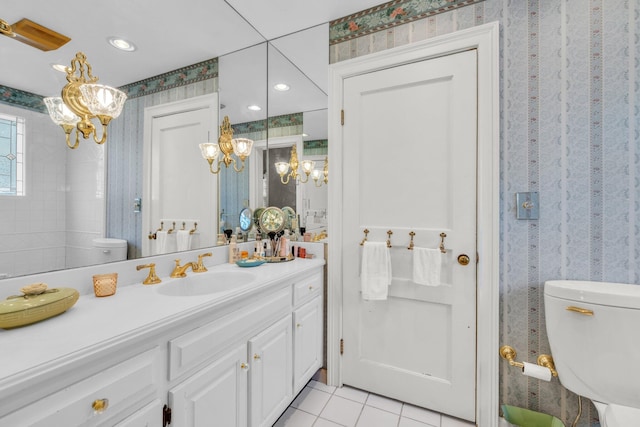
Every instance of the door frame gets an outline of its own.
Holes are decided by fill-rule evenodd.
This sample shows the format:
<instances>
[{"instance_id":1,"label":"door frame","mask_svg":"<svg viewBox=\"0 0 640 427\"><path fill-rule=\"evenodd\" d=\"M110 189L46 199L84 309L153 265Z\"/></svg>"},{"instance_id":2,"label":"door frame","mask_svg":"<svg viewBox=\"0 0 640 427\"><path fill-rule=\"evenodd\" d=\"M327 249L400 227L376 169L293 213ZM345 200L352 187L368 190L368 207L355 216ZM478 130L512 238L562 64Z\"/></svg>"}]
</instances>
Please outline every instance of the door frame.
<instances>
[{"instance_id":1,"label":"door frame","mask_svg":"<svg viewBox=\"0 0 640 427\"><path fill-rule=\"evenodd\" d=\"M328 189L329 230L332 236L342 236L342 216L340 210L343 193L342 186L335 183L343 183L343 163L342 148L344 143L341 122L341 112L343 103L344 79L404 64L412 63L471 49L477 49L478 85L477 222L477 250L478 254L477 291L476 404L476 424L481 427L498 425L498 396L499 296L499 25L497 21L468 29L330 65L329 70L329 154L332 164L332 184ZM329 239L328 250L328 267L327 353L328 383L335 386L342 385L340 342L342 335L342 249L340 239ZM344 118L348 121L348 111Z\"/></svg>"}]
</instances>

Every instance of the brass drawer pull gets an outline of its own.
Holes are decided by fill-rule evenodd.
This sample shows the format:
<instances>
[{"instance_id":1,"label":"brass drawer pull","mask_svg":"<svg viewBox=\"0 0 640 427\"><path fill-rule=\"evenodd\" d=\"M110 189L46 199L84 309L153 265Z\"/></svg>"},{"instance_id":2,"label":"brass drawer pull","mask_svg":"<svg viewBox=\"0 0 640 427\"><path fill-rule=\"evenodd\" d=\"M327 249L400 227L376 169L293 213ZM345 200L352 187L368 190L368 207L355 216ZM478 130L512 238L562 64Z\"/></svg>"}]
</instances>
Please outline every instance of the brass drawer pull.
<instances>
[{"instance_id":1,"label":"brass drawer pull","mask_svg":"<svg viewBox=\"0 0 640 427\"><path fill-rule=\"evenodd\" d=\"M595 313L591 310L578 307L574 306L569 306L565 309L569 311L570 311L589 316L593 316L594 314Z\"/></svg>"},{"instance_id":2,"label":"brass drawer pull","mask_svg":"<svg viewBox=\"0 0 640 427\"><path fill-rule=\"evenodd\" d=\"M99 399L95 400L92 404L92 408L94 412L94 413L98 414L102 413L108 408L109 404L109 400L105 398L106 399Z\"/></svg>"}]
</instances>

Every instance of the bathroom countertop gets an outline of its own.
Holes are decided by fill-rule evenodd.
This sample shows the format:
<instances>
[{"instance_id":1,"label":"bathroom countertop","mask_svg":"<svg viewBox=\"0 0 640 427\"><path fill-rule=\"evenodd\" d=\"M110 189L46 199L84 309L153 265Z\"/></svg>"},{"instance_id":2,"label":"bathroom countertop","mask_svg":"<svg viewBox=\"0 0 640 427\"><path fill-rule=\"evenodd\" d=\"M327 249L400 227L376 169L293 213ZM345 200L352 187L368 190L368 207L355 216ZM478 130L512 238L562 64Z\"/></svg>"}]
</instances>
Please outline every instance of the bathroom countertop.
<instances>
[{"instance_id":1,"label":"bathroom countertop","mask_svg":"<svg viewBox=\"0 0 640 427\"><path fill-rule=\"evenodd\" d=\"M156 285L133 284L118 287L115 295L99 298L92 295L81 295L76 304L65 313L38 323L8 330L0 330L0 391L20 381L26 371L30 370L30 377L34 368L49 367L68 356L79 353L90 354L108 344L126 340L145 331L156 330L193 313L211 309L246 297L257 291L325 265L323 259L297 259L291 262L267 264L252 268L241 268L232 264L224 264L208 268L210 272L200 273L188 272L188 276L230 271L253 272L258 278L247 285L217 293L195 296L164 296L157 291L163 286L180 286L180 279L161 278L163 282Z\"/></svg>"}]
</instances>

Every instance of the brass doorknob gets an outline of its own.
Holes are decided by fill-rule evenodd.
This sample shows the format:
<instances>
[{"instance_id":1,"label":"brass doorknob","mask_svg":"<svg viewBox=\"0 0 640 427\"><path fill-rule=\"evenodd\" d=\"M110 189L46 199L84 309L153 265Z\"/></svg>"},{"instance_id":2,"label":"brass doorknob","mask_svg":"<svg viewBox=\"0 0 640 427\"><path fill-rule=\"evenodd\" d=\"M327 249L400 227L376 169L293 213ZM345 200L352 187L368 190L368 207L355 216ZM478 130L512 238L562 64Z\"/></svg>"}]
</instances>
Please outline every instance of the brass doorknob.
<instances>
[{"instance_id":1,"label":"brass doorknob","mask_svg":"<svg viewBox=\"0 0 640 427\"><path fill-rule=\"evenodd\" d=\"M470 260L469 256L465 254L460 254L457 259L459 264L465 266L469 264Z\"/></svg>"}]
</instances>

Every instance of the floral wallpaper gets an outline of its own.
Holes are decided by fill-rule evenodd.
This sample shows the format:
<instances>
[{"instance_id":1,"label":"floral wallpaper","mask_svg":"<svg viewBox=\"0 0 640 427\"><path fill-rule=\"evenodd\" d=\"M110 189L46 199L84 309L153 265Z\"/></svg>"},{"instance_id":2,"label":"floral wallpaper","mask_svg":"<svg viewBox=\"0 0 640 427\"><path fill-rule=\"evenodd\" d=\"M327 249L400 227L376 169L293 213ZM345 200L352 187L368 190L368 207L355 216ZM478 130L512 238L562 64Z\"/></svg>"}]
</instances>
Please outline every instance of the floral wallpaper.
<instances>
[{"instance_id":1,"label":"floral wallpaper","mask_svg":"<svg viewBox=\"0 0 640 427\"><path fill-rule=\"evenodd\" d=\"M535 362L539 354L550 352L546 332L544 304L544 281L554 279L572 279L640 284L640 60L640 2L624 0L487 0L412 21L407 2L391 2L371 11L371 21L380 20L379 13L391 15L400 5L407 14L396 13L393 26L344 38L351 22L361 29L367 20L362 13L333 22L329 61L333 63L495 21L500 22L500 181L501 203L500 228L500 343L515 347L519 359ZM578 397L563 387L556 378L549 383L529 377L500 360L500 402L554 415L570 426L578 414ZM538 191L540 196L540 219L536 221L517 220L515 216L515 192ZM583 399L583 409L577 426L599 426L597 411L587 399Z\"/></svg>"},{"instance_id":2,"label":"floral wallpaper","mask_svg":"<svg viewBox=\"0 0 640 427\"><path fill-rule=\"evenodd\" d=\"M353 15L330 22L330 44L334 44L357 37L386 29L404 23L434 15L479 2L483 0L395 0L358 13Z\"/></svg>"}]
</instances>

